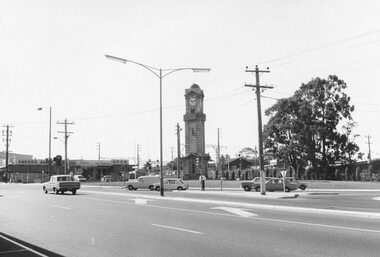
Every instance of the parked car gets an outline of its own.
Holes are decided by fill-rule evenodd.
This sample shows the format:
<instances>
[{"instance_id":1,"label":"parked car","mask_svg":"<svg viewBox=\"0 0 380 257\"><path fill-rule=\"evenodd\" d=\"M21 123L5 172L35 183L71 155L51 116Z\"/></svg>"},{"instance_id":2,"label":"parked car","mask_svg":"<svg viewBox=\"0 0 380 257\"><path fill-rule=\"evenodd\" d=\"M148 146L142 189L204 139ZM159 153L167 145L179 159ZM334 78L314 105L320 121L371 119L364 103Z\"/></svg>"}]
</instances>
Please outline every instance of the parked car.
<instances>
[{"instance_id":1,"label":"parked car","mask_svg":"<svg viewBox=\"0 0 380 257\"><path fill-rule=\"evenodd\" d=\"M86 178L82 175L74 175L74 180L77 181L82 182L86 182Z\"/></svg>"},{"instance_id":2,"label":"parked car","mask_svg":"<svg viewBox=\"0 0 380 257\"><path fill-rule=\"evenodd\" d=\"M268 191L283 191L284 189L283 178L272 178L265 182L267 192ZM307 186L306 185L305 183L301 183L297 181L292 178L285 178L285 191L288 192L299 189L305 190ZM253 187L256 191L260 191L260 182L256 183L257 182L253 182Z\"/></svg>"},{"instance_id":3,"label":"parked car","mask_svg":"<svg viewBox=\"0 0 380 257\"><path fill-rule=\"evenodd\" d=\"M126 184L126 188L130 190L145 189L154 190L154 183L159 183L160 179L160 177L158 176L141 176L136 180L129 180Z\"/></svg>"},{"instance_id":4,"label":"parked car","mask_svg":"<svg viewBox=\"0 0 380 257\"><path fill-rule=\"evenodd\" d=\"M260 184L260 177L255 177L253 180L249 181L245 181L241 183L241 187L246 191L252 191L250 190L254 189L254 184ZM267 181L271 179L271 177L266 177L265 180Z\"/></svg>"},{"instance_id":5,"label":"parked car","mask_svg":"<svg viewBox=\"0 0 380 257\"><path fill-rule=\"evenodd\" d=\"M167 178L166 180L165 178L163 182L164 186L164 190L185 190L189 188L189 187L188 183L185 183L182 179L172 178ZM155 183L153 186L156 191L160 191L160 183Z\"/></svg>"},{"instance_id":6,"label":"parked car","mask_svg":"<svg viewBox=\"0 0 380 257\"><path fill-rule=\"evenodd\" d=\"M277 178L267 177L265 178L266 182L265 183L267 192L268 191L284 191L283 178ZM299 189L304 190L307 188L307 184L296 180L295 179L290 177L286 177L285 180L285 191L290 192L290 191ZM256 177L251 181L247 182L243 182L241 186L246 191L250 191L253 189L256 191L260 191L260 177Z\"/></svg>"},{"instance_id":7,"label":"parked car","mask_svg":"<svg viewBox=\"0 0 380 257\"><path fill-rule=\"evenodd\" d=\"M108 175L106 175L102 177L101 180L103 182L112 182L113 179L112 176Z\"/></svg>"},{"instance_id":8,"label":"parked car","mask_svg":"<svg viewBox=\"0 0 380 257\"><path fill-rule=\"evenodd\" d=\"M71 191L73 195L75 195L77 190L80 189L80 183L79 181L75 181L73 177L69 175L53 175L48 182L44 183L42 188L46 195L49 192L53 192L57 195L60 191L62 195L65 191Z\"/></svg>"}]
</instances>

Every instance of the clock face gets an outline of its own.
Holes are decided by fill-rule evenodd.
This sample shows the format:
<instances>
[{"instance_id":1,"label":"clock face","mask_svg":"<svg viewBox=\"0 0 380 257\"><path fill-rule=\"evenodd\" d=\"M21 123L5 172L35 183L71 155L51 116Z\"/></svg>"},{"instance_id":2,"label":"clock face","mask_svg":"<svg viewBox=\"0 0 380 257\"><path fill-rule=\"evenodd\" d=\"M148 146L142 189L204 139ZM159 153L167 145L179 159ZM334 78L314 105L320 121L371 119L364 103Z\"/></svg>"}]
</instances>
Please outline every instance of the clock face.
<instances>
[{"instance_id":1,"label":"clock face","mask_svg":"<svg viewBox=\"0 0 380 257\"><path fill-rule=\"evenodd\" d=\"M190 104L190 105L194 106L196 103L196 98L190 98L189 102Z\"/></svg>"}]
</instances>

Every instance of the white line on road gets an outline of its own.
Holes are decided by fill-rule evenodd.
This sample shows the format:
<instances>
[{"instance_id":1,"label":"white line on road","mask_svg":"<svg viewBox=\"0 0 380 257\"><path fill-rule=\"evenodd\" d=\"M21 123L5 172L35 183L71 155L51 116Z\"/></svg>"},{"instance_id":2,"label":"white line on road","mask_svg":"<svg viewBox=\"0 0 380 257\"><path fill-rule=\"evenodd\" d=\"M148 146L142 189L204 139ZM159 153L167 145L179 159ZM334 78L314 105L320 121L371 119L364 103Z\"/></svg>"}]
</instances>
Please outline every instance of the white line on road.
<instances>
[{"instance_id":1,"label":"white line on road","mask_svg":"<svg viewBox=\"0 0 380 257\"><path fill-rule=\"evenodd\" d=\"M279 222L293 224L311 226L322 227L336 229L349 230L351 231L366 232L376 233L380 234L380 230L363 229L359 228L348 227L332 225L329 225L317 223L300 222L294 221L277 219L263 218L256 217L255 219L267 221L272 222Z\"/></svg>"},{"instance_id":2,"label":"white line on road","mask_svg":"<svg viewBox=\"0 0 380 257\"><path fill-rule=\"evenodd\" d=\"M184 229L175 227L168 226L156 224L151 224L154 226L165 228L169 229L182 231L190 233L199 234L204 234L204 233L196 231Z\"/></svg>"},{"instance_id":3,"label":"white line on road","mask_svg":"<svg viewBox=\"0 0 380 257\"><path fill-rule=\"evenodd\" d=\"M44 257L48 257L48 256L34 250L17 242L2 235L0 235L0 237L6 240L23 248L40 256Z\"/></svg>"},{"instance_id":4,"label":"white line on road","mask_svg":"<svg viewBox=\"0 0 380 257\"><path fill-rule=\"evenodd\" d=\"M226 211L237 215L245 218L257 216L256 214L249 212L245 210L239 208L225 207L215 207L210 209L218 209Z\"/></svg>"},{"instance_id":5,"label":"white line on road","mask_svg":"<svg viewBox=\"0 0 380 257\"><path fill-rule=\"evenodd\" d=\"M380 197L377 197L373 198L373 200L379 200L380 202Z\"/></svg>"},{"instance_id":6,"label":"white line on road","mask_svg":"<svg viewBox=\"0 0 380 257\"><path fill-rule=\"evenodd\" d=\"M71 210L71 208L63 206L55 205L50 205L53 207L67 210Z\"/></svg>"},{"instance_id":7,"label":"white line on road","mask_svg":"<svg viewBox=\"0 0 380 257\"><path fill-rule=\"evenodd\" d=\"M147 200L145 199L131 199L135 201L135 205L136 204L144 205L147 204Z\"/></svg>"}]
</instances>

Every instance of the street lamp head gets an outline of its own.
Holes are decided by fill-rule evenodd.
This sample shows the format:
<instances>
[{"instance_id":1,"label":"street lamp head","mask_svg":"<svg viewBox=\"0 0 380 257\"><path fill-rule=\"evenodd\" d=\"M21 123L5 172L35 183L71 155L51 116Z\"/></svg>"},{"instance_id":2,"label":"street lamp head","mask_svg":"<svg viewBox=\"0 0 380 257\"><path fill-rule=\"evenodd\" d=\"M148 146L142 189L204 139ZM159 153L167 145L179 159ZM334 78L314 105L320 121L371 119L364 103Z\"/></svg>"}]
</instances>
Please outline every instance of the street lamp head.
<instances>
[{"instance_id":1,"label":"street lamp head","mask_svg":"<svg viewBox=\"0 0 380 257\"><path fill-rule=\"evenodd\" d=\"M191 68L193 72L209 72L212 70L209 68Z\"/></svg>"},{"instance_id":2,"label":"street lamp head","mask_svg":"<svg viewBox=\"0 0 380 257\"><path fill-rule=\"evenodd\" d=\"M128 60L121 58L109 55L105 55L105 56L107 59L123 63L124 65Z\"/></svg>"}]
</instances>

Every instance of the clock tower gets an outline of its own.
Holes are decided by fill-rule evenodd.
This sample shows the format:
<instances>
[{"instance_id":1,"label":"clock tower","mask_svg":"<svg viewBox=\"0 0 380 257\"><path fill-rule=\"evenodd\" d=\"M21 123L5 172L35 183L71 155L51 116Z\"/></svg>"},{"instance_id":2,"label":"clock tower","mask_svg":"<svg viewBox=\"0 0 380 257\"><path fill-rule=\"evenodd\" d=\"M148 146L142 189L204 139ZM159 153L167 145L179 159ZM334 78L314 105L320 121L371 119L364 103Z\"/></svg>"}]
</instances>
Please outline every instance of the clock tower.
<instances>
[{"instance_id":1,"label":"clock tower","mask_svg":"<svg viewBox=\"0 0 380 257\"><path fill-rule=\"evenodd\" d=\"M203 111L203 102L204 96L203 92L197 84L193 84L190 88L185 90L186 112L184 116L185 126L185 156L183 159L183 175L185 179L198 179L201 174L207 176L207 163L210 158L208 154L205 154L205 126L206 116Z\"/></svg>"}]
</instances>

